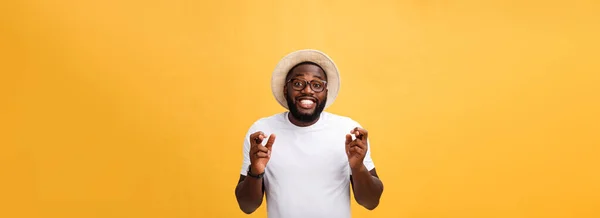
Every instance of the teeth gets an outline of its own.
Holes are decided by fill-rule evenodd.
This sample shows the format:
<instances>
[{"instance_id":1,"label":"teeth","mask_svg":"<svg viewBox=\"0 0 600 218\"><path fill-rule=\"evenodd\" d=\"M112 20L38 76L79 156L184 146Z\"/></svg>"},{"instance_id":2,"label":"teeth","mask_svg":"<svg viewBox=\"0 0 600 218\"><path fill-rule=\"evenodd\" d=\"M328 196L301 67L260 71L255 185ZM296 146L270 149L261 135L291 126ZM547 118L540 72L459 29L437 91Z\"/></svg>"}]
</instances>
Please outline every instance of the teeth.
<instances>
[{"instance_id":1,"label":"teeth","mask_svg":"<svg viewBox=\"0 0 600 218\"><path fill-rule=\"evenodd\" d=\"M300 102L303 104L307 104L308 105L313 104L313 101L309 100L301 100Z\"/></svg>"},{"instance_id":2,"label":"teeth","mask_svg":"<svg viewBox=\"0 0 600 218\"><path fill-rule=\"evenodd\" d=\"M303 99L305 100L300 100L300 104L299 105L304 108L308 108L307 109L312 107L314 103L312 100Z\"/></svg>"}]
</instances>

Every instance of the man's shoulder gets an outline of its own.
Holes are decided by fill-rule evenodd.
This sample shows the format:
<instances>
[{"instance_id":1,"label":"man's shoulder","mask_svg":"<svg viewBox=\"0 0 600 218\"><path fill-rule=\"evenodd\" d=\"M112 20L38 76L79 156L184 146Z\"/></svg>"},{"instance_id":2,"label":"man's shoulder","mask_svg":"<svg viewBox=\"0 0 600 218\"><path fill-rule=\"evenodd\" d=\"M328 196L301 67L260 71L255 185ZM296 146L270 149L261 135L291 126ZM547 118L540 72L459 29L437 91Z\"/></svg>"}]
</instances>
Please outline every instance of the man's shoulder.
<instances>
[{"instance_id":1,"label":"man's shoulder","mask_svg":"<svg viewBox=\"0 0 600 218\"><path fill-rule=\"evenodd\" d=\"M322 114L327 120L330 123L347 126L347 125L352 126L360 126L360 124L355 120L348 116L343 115L339 114L335 114L330 112L325 112L325 110Z\"/></svg>"},{"instance_id":2,"label":"man's shoulder","mask_svg":"<svg viewBox=\"0 0 600 218\"><path fill-rule=\"evenodd\" d=\"M267 126L280 125L284 124L285 112L281 112L279 113L273 114L269 116L267 116L261 117L257 119L252 123L251 128L259 128Z\"/></svg>"}]
</instances>

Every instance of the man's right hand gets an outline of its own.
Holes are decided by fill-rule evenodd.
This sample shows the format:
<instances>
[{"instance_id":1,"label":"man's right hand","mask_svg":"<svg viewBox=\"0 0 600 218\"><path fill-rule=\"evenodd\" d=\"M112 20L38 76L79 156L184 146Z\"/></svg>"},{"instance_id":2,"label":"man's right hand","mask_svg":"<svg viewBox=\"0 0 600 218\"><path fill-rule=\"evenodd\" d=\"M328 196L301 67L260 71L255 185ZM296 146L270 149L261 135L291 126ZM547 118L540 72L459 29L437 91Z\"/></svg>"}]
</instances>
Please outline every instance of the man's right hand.
<instances>
[{"instance_id":1,"label":"man's right hand","mask_svg":"<svg viewBox=\"0 0 600 218\"><path fill-rule=\"evenodd\" d=\"M251 173L255 175L263 173L266 167L266 165L270 159L271 155L272 146L275 140L275 135L271 134L265 146L262 145L262 142L266 137L264 133L260 131L250 134L250 141L251 145L249 154L251 165Z\"/></svg>"},{"instance_id":2,"label":"man's right hand","mask_svg":"<svg viewBox=\"0 0 600 218\"><path fill-rule=\"evenodd\" d=\"M264 180L251 179L247 176L241 175L235 190L236 198L241 209L244 213L249 214L255 211L262 203L264 194ZM259 131L249 135L250 147L249 151L250 165L250 173L256 175L264 173L267 164L270 158L272 146L275 140L275 135L271 133L265 146L262 145L263 140L267 138L263 132Z\"/></svg>"}]
</instances>

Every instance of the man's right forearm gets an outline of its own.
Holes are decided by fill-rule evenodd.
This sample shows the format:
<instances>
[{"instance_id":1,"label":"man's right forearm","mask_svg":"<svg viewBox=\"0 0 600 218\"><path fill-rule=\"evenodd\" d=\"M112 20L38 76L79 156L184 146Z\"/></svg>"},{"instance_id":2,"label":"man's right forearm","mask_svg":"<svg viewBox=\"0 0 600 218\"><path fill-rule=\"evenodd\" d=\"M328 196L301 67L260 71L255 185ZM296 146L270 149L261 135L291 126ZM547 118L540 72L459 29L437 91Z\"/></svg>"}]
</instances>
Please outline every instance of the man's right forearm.
<instances>
[{"instance_id":1,"label":"man's right forearm","mask_svg":"<svg viewBox=\"0 0 600 218\"><path fill-rule=\"evenodd\" d=\"M243 181L238 184L235 191L236 197L240 208L244 213L249 214L253 212L262 204L264 191L262 184L263 181L261 177L260 179L249 177L245 177Z\"/></svg>"}]
</instances>

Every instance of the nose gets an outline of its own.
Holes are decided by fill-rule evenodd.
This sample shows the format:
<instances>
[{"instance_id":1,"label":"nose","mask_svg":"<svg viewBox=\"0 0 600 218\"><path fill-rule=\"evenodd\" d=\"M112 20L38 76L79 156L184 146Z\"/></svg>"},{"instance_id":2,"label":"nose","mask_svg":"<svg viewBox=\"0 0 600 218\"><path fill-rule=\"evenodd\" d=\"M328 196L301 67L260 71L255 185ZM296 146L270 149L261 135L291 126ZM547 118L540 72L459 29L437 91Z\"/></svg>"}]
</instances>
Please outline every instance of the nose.
<instances>
[{"instance_id":1,"label":"nose","mask_svg":"<svg viewBox=\"0 0 600 218\"><path fill-rule=\"evenodd\" d=\"M302 93L314 93L314 92L311 87L311 84L309 83L305 83L305 85L304 89L301 90Z\"/></svg>"}]
</instances>

